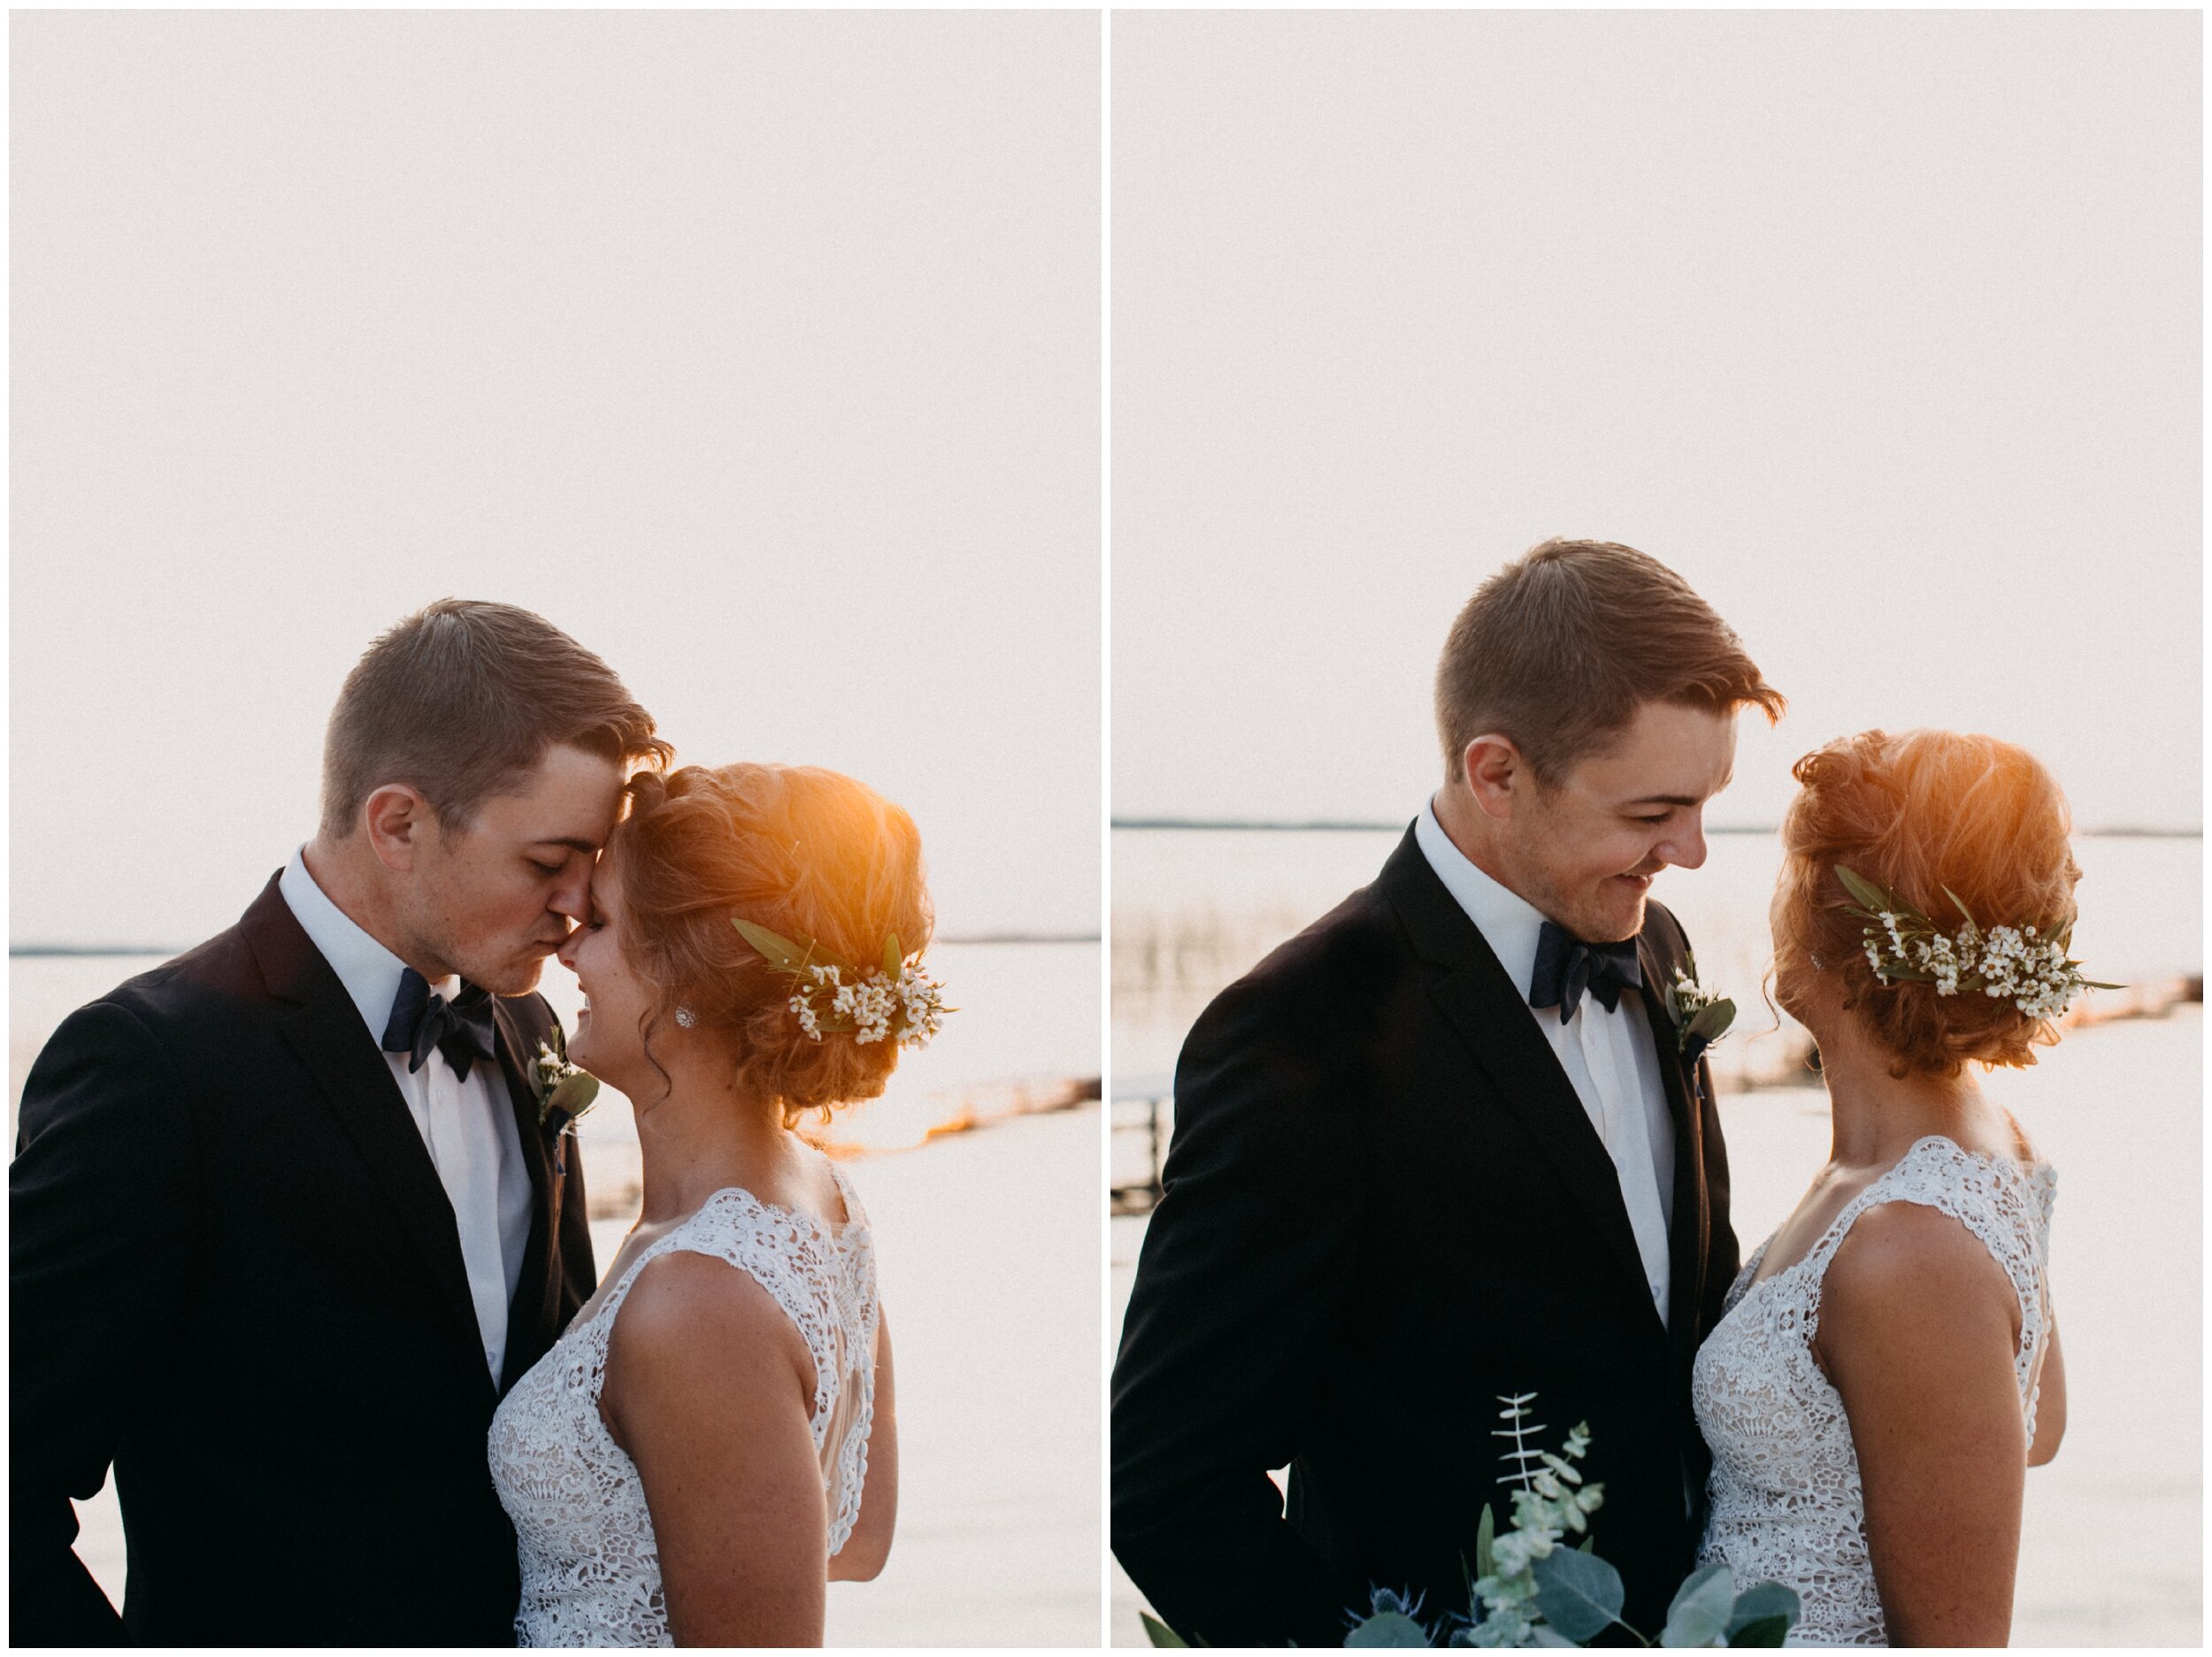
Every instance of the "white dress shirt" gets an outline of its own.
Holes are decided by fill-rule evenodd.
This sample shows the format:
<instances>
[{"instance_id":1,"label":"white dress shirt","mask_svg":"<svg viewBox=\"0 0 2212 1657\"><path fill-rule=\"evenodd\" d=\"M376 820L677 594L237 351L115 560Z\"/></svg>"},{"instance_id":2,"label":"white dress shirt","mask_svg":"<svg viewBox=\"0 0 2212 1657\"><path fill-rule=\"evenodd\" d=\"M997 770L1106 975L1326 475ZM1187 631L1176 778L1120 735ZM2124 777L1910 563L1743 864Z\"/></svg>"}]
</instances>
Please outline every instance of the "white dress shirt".
<instances>
[{"instance_id":1,"label":"white dress shirt","mask_svg":"<svg viewBox=\"0 0 2212 1657\"><path fill-rule=\"evenodd\" d=\"M510 1306L516 1290L531 1227L533 1195L511 1101L496 1059L473 1062L465 1082L434 1047L419 1070L410 1073L408 1053L382 1054L451 1203L488 1368L495 1385L502 1373ZM406 965L353 921L318 886L305 865L302 847L280 876L280 891L301 926L339 978L380 1047ZM461 986L452 976L429 986L450 1003Z\"/></svg>"},{"instance_id":2,"label":"white dress shirt","mask_svg":"<svg viewBox=\"0 0 2212 1657\"><path fill-rule=\"evenodd\" d=\"M1672 1121L1659 1073L1652 1032L1639 996L1624 990L1611 1011L1586 992L1573 1016L1562 1024L1556 1008L1531 1010L1613 1162L1655 1305L1663 1323L1670 1316L1670 1228L1676 1149ZM1531 991L1543 913L1478 867L1458 849L1439 823L1431 803L1425 806L1416 824L1416 840L1430 865L1480 932L1525 1001Z\"/></svg>"}]
</instances>

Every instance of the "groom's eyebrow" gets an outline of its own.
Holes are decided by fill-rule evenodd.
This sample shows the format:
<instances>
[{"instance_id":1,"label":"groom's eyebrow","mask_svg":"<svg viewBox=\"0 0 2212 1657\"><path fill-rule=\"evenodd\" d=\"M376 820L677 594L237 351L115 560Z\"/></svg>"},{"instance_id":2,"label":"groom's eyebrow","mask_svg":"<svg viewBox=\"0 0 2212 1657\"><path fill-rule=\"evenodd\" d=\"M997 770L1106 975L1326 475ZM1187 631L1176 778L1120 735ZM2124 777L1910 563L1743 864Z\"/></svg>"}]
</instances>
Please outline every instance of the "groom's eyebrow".
<instances>
[{"instance_id":1,"label":"groom's eyebrow","mask_svg":"<svg viewBox=\"0 0 2212 1657\"><path fill-rule=\"evenodd\" d=\"M533 843L541 846L559 846L590 855L596 853L600 847L593 841L580 837L549 837Z\"/></svg>"}]
</instances>

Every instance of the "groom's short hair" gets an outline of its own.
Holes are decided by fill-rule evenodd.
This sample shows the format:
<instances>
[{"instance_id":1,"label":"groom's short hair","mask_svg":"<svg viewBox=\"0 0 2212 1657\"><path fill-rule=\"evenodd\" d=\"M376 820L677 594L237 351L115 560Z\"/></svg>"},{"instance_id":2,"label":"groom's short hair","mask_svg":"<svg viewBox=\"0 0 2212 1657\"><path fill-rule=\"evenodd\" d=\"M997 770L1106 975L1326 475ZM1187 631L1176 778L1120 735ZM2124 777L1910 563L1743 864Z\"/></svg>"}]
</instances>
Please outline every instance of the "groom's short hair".
<instances>
[{"instance_id":1,"label":"groom's short hair","mask_svg":"<svg viewBox=\"0 0 2212 1657\"><path fill-rule=\"evenodd\" d=\"M445 828L466 827L485 802L519 785L555 745L569 745L606 757L626 771L634 761L661 767L673 756L670 744L655 735L655 722L603 661L541 617L512 605L448 598L402 620L375 641L348 675L329 719L323 757L322 833L335 840L350 833L372 790L399 781L419 789Z\"/></svg>"},{"instance_id":2,"label":"groom's short hair","mask_svg":"<svg viewBox=\"0 0 2212 1657\"><path fill-rule=\"evenodd\" d=\"M1509 737L1540 784L1548 786L1633 720L1641 703L1655 701L1697 704L1724 713L1741 705L1757 705L1776 721L1786 703L1746 654L1737 635L1680 576L1645 553L1615 543L1553 538L1489 577L1461 611L1443 648L1435 681L1436 717L1449 782L1462 781L1464 748L1475 737L1492 731Z\"/></svg>"}]
</instances>

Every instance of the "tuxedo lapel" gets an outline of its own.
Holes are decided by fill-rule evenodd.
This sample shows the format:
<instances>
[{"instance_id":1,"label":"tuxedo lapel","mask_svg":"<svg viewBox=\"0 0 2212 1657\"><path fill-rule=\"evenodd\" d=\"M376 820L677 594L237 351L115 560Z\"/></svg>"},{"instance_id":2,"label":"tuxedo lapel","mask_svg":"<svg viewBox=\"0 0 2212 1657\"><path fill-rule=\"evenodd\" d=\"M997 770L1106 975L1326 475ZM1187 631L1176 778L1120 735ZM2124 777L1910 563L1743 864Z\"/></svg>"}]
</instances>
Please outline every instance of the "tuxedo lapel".
<instances>
[{"instance_id":1,"label":"tuxedo lapel","mask_svg":"<svg viewBox=\"0 0 2212 1657\"><path fill-rule=\"evenodd\" d=\"M1696 1108L1681 1056L1676 1023L1669 1013L1663 986L1672 982L1673 965L1655 943L1649 917L1638 940L1638 956L1643 981L1640 990L1655 1044L1657 1068L1674 1132L1675 1150L1671 1234L1671 1345L1686 1342L1693 1350L1699 1334L1694 1325L1709 1262L1710 1228L1701 1113Z\"/></svg>"},{"instance_id":2,"label":"tuxedo lapel","mask_svg":"<svg viewBox=\"0 0 2212 1657\"><path fill-rule=\"evenodd\" d=\"M537 1096L528 1079L524 1055L525 1039L511 1006L496 996L493 1002L496 1055L514 1116L521 1156L530 1179L533 1196L531 1227L514 1299L510 1308L503 1392L542 1355L557 1320L558 1274L549 1270L549 1255L559 1225L562 1183L553 1178L548 1143L539 1123Z\"/></svg>"},{"instance_id":3,"label":"tuxedo lapel","mask_svg":"<svg viewBox=\"0 0 2212 1657\"><path fill-rule=\"evenodd\" d=\"M1525 999L1476 926L1438 878L1409 830L1378 878L1422 959L1436 970L1428 988L1438 1010L1492 1085L1491 1090L1555 1168L1592 1225L1639 1291L1636 1298L1655 1316L1640 1254L1620 1189L1618 1171Z\"/></svg>"},{"instance_id":4,"label":"tuxedo lapel","mask_svg":"<svg viewBox=\"0 0 2212 1657\"><path fill-rule=\"evenodd\" d=\"M242 918L240 924L272 995L291 1006L278 1025L391 1207L402 1230L424 1259L442 1306L484 1377L478 1326L452 1205L383 1055L337 975L309 940L273 880Z\"/></svg>"}]
</instances>

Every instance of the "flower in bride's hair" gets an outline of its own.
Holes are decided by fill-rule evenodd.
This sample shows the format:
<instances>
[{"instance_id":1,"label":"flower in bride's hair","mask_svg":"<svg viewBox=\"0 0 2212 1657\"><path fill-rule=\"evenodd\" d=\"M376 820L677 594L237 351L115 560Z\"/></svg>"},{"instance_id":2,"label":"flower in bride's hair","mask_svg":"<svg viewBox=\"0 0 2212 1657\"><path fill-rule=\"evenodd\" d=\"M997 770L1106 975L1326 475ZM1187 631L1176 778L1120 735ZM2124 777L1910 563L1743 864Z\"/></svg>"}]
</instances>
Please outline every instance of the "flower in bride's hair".
<instances>
[{"instance_id":1,"label":"flower in bride's hair","mask_svg":"<svg viewBox=\"0 0 2212 1657\"><path fill-rule=\"evenodd\" d=\"M903 1007L904 1032L901 1039L902 1046L918 1049L937 1033L947 1009L942 999L942 986L922 973L918 963L904 965L895 987Z\"/></svg>"},{"instance_id":2,"label":"flower in bride's hair","mask_svg":"<svg viewBox=\"0 0 2212 1657\"><path fill-rule=\"evenodd\" d=\"M773 970L793 978L796 986L787 1003L805 1034L818 1043L827 1034L849 1034L857 1047L895 1039L904 1048L920 1048L935 1034L946 1012L940 986L921 972L918 963L906 963L896 934L886 940L880 965L860 970L834 959L813 940L792 940L741 917L733 917L733 924Z\"/></svg>"},{"instance_id":3,"label":"flower in bride's hair","mask_svg":"<svg viewBox=\"0 0 2212 1657\"><path fill-rule=\"evenodd\" d=\"M2021 1014L2035 1020L2058 1019L2082 990L2121 986L2085 979L2078 963L2067 957L2067 926L2043 928L2033 923L1994 924L1985 932L1955 894L1943 888L1964 923L1947 935L1931 917L1839 863L1834 871L1854 901L1845 909L1862 917L1863 947L1870 969L1881 984L1926 983L1939 998L1978 989L1988 998L2011 1001Z\"/></svg>"}]
</instances>

